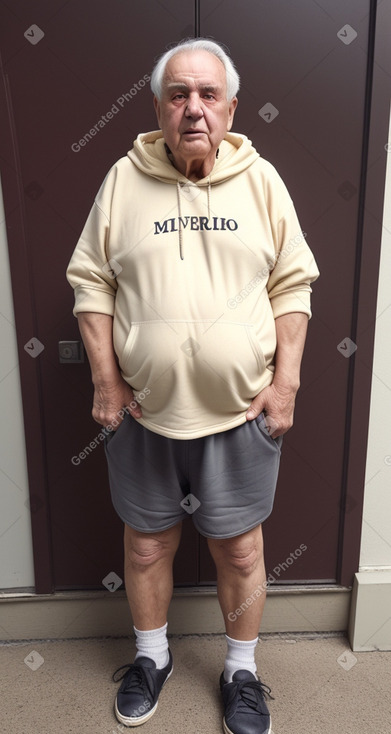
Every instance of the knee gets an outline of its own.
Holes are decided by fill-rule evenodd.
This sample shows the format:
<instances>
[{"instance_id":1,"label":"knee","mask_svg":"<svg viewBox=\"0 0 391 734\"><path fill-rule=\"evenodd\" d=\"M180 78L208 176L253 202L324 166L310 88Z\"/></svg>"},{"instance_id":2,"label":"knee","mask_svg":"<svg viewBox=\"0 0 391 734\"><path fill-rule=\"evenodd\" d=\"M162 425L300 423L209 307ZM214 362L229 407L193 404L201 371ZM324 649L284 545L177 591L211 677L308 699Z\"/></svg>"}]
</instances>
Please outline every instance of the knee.
<instances>
[{"instance_id":1,"label":"knee","mask_svg":"<svg viewBox=\"0 0 391 734\"><path fill-rule=\"evenodd\" d=\"M155 534L142 533L133 529L129 526L125 524L124 531L124 544L125 566L131 566L141 568L147 568L161 561L172 562L179 545L181 534L181 525L180 523L166 531Z\"/></svg>"},{"instance_id":2,"label":"knee","mask_svg":"<svg viewBox=\"0 0 391 734\"><path fill-rule=\"evenodd\" d=\"M263 555L261 550L254 544L246 544L246 545L235 547L229 550L227 557L227 561L234 570L239 571L242 576L249 576L259 565L259 563L263 561Z\"/></svg>"},{"instance_id":3,"label":"knee","mask_svg":"<svg viewBox=\"0 0 391 734\"><path fill-rule=\"evenodd\" d=\"M146 538L144 539L133 539L126 544L125 553L125 562L140 569L147 568L167 557L167 549L162 542L152 538Z\"/></svg>"},{"instance_id":4,"label":"knee","mask_svg":"<svg viewBox=\"0 0 391 734\"><path fill-rule=\"evenodd\" d=\"M250 576L251 573L256 570L263 561L263 551L256 544L250 543L251 544L239 545L235 544L233 546L221 549L223 551L218 554L219 558L215 558L217 567L224 569L224 567L229 570L238 572L242 576Z\"/></svg>"},{"instance_id":5,"label":"knee","mask_svg":"<svg viewBox=\"0 0 391 734\"><path fill-rule=\"evenodd\" d=\"M238 572L243 576L248 576L263 563L263 540L260 532L254 532L243 536L239 535L234 538L229 538L219 542L217 556L215 556L216 562L220 561L224 566Z\"/></svg>"}]
</instances>

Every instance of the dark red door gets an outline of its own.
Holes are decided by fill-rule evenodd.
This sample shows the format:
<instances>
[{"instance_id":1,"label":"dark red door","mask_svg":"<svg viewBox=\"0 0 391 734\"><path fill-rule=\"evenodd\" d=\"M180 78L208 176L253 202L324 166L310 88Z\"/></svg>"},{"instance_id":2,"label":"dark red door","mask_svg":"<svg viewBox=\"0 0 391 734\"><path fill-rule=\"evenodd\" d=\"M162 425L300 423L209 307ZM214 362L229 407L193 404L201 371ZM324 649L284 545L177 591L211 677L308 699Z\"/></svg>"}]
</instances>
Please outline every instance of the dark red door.
<instances>
[{"instance_id":1,"label":"dark red door","mask_svg":"<svg viewBox=\"0 0 391 734\"><path fill-rule=\"evenodd\" d=\"M73 294L65 278L65 270L98 188L111 165L128 150L137 134L157 127L148 81L155 56L168 44L194 33L194 3L190 0L153 1L143 4L86 0L82 3L44 2L34 3L34 13L27 2L13 2L11 9L2 5L3 111L3 176L10 252L19 340L29 466L37 586L40 591L69 588L101 588L103 578L111 571L122 573L122 525L111 508L103 446L91 451L90 444L100 431L90 416L92 391L88 364L60 364L58 342L80 339L76 320L72 315ZM177 578L184 583L197 583L197 534L190 531L183 540L183 555L187 562L177 564Z\"/></svg>"},{"instance_id":2,"label":"dark red door","mask_svg":"<svg viewBox=\"0 0 391 734\"><path fill-rule=\"evenodd\" d=\"M90 447L100 430L90 417L92 390L88 364L60 364L58 342L79 339L77 322L72 315L72 293L65 279L65 269L100 183L113 162L126 153L138 133L157 127L147 80L155 57L168 44L199 31L227 44L243 79L234 130L249 135L262 156L273 162L287 183L323 275L314 288L313 307L294 430L285 438L281 471L274 513L265 525L268 569L278 568L277 581L336 581L340 557L349 412L351 361L343 351L354 325L357 261L357 224L359 219L366 96L367 48L370 23L370 0L344 3L343 11L335 1L294 3L287 0L239 3L230 0L206 2L152 0L146 4L86 0L82 3L40 0L33 5L20 1L2 9L3 102L3 180L19 346L29 468L37 590L101 588L103 578L112 571L122 575L122 527L111 506L102 446ZM177 585L214 583L214 568L204 543L187 521L175 568Z\"/></svg>"}]
</instances>

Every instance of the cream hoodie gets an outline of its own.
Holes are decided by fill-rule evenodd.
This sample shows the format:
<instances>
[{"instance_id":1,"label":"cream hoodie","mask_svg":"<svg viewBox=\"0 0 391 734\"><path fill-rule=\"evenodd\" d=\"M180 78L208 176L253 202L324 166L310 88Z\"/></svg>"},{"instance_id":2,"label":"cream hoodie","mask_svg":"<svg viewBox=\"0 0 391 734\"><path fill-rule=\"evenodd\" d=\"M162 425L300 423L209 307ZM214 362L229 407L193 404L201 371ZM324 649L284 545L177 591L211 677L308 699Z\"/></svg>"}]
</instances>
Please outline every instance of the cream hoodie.
<instances>
[{"instance_id":1,"label":"cream hoodie","mask_svg":"<svg viewBox=\"0 0 391 734\"><path fill-rule=\"evenodd\" d=\"M291 198L273 166L261 158L245 136L229 133L220 145L218 157L210 176L195 183L188 181L170 162L160 130L138 136L133 149L113 166L103 182L66 272L69 281L75 290L75 314L88 311L113 315L113 341L122 374L141 402L143 415L139 422L151 431L177 439L192 439L230 429L246 422L246 411L255 395L272 382L276 344L275 318L289 312L304 312L310 317L310 283L318 277L318 269L301 230Z\"/></svg>"}]
</instances>

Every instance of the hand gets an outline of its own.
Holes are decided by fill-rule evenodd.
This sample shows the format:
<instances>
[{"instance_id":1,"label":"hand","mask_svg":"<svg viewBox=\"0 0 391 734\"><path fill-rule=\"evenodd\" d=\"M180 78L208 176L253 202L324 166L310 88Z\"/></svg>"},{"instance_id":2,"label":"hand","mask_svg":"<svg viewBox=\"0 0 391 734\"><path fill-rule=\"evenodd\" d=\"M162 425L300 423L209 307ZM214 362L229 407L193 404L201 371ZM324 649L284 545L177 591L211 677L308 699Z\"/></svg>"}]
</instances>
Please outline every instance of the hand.
<instances>
[{"instance_id":1,"label":"hand","mask_svg":"<svg viewBox=\"0 0 391 734\"><path fill-rule=\"evenodd\" d=\"M142 415L141 406L136 402L133 391L127 382L120 376L115 383L108 385L95 385L92 413L94 420L104 426L112 426L114 431L117 430L123 419L125 412L129 412L134 418L140 418Z\"/></svg>"},{"instance_id":2,"label":"hand","mask_svg":"<svg viewBox=\"0 0 391 734\"><path fill-rule=\"evenodd\" d=\"M253 400L247 412L247 420L253 420L263 411L264 411L272 438L276 438L287 432L293 424L293 417L295 404L296 390L272 384L263 389Z\"/></svg>"}]
</instances>

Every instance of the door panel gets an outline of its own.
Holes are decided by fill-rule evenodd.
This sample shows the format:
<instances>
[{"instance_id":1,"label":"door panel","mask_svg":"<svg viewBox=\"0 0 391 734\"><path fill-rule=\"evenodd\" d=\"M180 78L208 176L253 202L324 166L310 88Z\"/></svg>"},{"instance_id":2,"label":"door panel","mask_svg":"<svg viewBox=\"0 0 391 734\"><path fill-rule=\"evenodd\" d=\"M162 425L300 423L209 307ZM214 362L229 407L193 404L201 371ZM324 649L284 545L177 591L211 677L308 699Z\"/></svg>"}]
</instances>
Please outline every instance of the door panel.
<instances>
[{"instance_id":1,"label":"door panel","mask_svg":"<svg viewBox=\"0 0 391 734\"><path fill-rule=\"evenodd\" d=\"M295 4L286 0L247 2L241 13L235 0L225 0L223 15L219 3L201 3L201 34L225 41L243 80L233 130L248 135L262 157L274 164L287 185L296 207L303 230L318 262L321 274L313 289L313 317L310 321L294 427L284 438L281 467L274 509L264 527L267 569L277 568L278 583L309 580L336 581L337 573L349 371L349 363L336 348L350 334L353 314L356 243L363 136L369 9L369 0L351 1L342 5L335 2L314 3L310 0ZM336 33L348 23L359 35L349 45L341 41ZM269 102L279 113L268 123L259 113ZM285 563L302 543L308 548L299 557Z\"/></svg>"},{"instance_id":2,"label":"door panel","mask_svg":"<svg viewBox=\"0 0 391 734\"><path fill-rule=\"evenodd\" d=\"M111 165L129 150L137 134L157 127L148 80L155 57L166 45L194 32L192 1L148 2L148 11L143 4L86 0L82 3L45 2L39 0L32 15L28 2L14 2L11 10L2 6L3 24L2 52L6 79L10 92L8 110L16 144L16 157L24 195L22 219L25 228L27 252L22 253L28 264L36 329L34 334L45 347L37 360L42 418L41 426L48 495L38 502L32 520L35 526L44 509L41 504L47 499L49 541L52 553L52 586L57 589L102 588L102 579L112 570L123 576L122 525L111 506L103 447L87 448L101 431L91 417L92 390L88 363L71 365L59 363L58 341L79 339L77 321L72 314L73 296L65 277L65 270L98 188ZM197 534L184 532L180 556L175 564L178 583L197 584ZM4 150L4 176L13 167L12 150ZM8 220L10 224L18 202L6 198ZM34 45L22 34L33 25L32 38L45 35ZM13 273L15 293L18 271L14 261ZM20 360L26 360L23 338ZM10 250L13 244L12 225L9 234ZM87 136L95 124L94 135Z\"/></svg>"}]
</instances>

